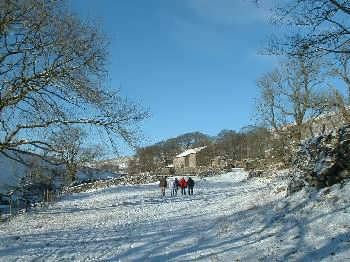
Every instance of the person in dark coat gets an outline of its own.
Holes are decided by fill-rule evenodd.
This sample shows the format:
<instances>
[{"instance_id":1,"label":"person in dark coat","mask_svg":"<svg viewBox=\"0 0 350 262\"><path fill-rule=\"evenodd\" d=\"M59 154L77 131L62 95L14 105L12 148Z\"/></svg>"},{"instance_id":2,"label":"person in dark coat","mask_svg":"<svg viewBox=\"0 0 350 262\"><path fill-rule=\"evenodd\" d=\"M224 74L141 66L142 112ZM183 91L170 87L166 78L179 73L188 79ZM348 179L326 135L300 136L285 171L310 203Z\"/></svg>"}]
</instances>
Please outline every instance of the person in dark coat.
<instances>
[{"instance_id":1,"label":"person in dark coat","mask_svg":"<svg viewBox=\"0 0 350 262\"><path fill-rule=\"evenodd\" d=\"M172 190L171 195L173 196L177 196L178 186L179 188L179 182L177 178L175 178L172 184Z\"/></svg>"},{"instance_id":2,"label":"person in dark coat","mask_svg":"<svg viewBox=\"0 0 350 262\"><path fill-rule=\"evenodd\" d=\"M194 184L195 184L193 179L190 177L189 176L187 183L188 189L188 193L189 195L193 195L193 190Z\"/></svg>"},{"instance_id":3,"label":"person in dark coat","mask_svg":"<svg viewBox=\"0 0 350 262\"><path fill-rule=\"evenodd\" d=\"M182 195L186 195L187 182L184 177L182 177L179 182L179 185L181 189L181 193Z\"/></svg>"},{"instance_id":4,"label":"person in dark coat","mask_svg":"<svg viewBox=\"0 0 350 262\"><path fill-rule=\"evenodd\" d=\"M167 186L167 183L165 175L164 177L163 175L160 179L159 185L161 190L161 195L164 196L165 196L165 190Z\"/></svg>"}]
</instances>

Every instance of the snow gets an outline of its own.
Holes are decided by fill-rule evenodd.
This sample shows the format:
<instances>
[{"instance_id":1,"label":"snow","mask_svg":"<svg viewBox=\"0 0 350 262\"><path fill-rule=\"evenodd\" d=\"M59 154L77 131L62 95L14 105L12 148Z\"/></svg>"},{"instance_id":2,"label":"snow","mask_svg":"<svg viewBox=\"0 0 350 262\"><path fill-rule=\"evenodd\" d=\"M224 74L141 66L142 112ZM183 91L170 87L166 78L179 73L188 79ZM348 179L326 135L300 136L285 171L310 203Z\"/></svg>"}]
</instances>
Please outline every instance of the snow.
<instances>
[{"instance_id":1,"label":"snow","mask_svg":"<svg viewBox=\"0 0 350 262\"><path fill-rule=\"evenodd\" d=\"M302 190L288 198L285 197L286 181L286 173L282 172L277 176L263 178L247 179L247 173L235 168L235 171L219 176L201 179L194 176L195 183L194 196L183 196L171 197L169 188L166 197L160 197L158 184L116 186L67 196L59 202L44 208L20 215L11 220L0 225L0 261L200 261L349 261L350 255L350 182L342 186L336 185L318 192Z\"/></svg>"},{"instance_id":2,"label":"snow","mask_svg":"<svg viewBox=\"0 0 350 262\"><path fill-rule=\"evenodd\" d=\"M0 194L5 194L10 190L18 185L22 177L26 175L28 171L28 168L24 165L18 162L8 158L1 154L0 155Z\"/></svg>"},{"instance_id":3,"label":"snow","mask_svg":"<svg viewBox=\"0 0 350 262\"><path fill-rule=\"evenodd\" d=\"M91 180L104 180L108 179L117 178L121 176L120 174L109 172L111 171L100 170L92 168L83 168L77 172L75 180L79 183L84 181Z\"/></svg>"},{"instance_id":4,"label":"snow","mask_svg":"<svg viewBox=\"0 0 350 262\"><path fill-rule=\"evenodd\" d=\"M181 157L184 157L191 154L195 154L202 150L203 149L207 147L205 146L201 147L195 148L192 149L189 149L175 156L178 158Z\"/></svg>"},{"instance_id":5,"label":"snow","mask_svg":"<svg viewBox=\"0 0 350 262\"><path fill-rule=\"evenodd\" d=\"M0 155L0 194L6 195L9 191L14 189L18 187L22 178L30 172L31 168L17 161L11 159L1 154ZM100 170L92 168L84 168L79 170L77 174L76 181L78 183L89 180L102 180L120 177L120 174L113 173L109 171ZM64 165L55 166L43 161L39 160L34 157L23 155L21 157L26 159L28 162L36 160L38 165L44 168L43 170L48 177L53 175L52 171L54 170L59 173L64 173ZM59 187L62 185L56 185Z\"/></svg>"}]
</instances>

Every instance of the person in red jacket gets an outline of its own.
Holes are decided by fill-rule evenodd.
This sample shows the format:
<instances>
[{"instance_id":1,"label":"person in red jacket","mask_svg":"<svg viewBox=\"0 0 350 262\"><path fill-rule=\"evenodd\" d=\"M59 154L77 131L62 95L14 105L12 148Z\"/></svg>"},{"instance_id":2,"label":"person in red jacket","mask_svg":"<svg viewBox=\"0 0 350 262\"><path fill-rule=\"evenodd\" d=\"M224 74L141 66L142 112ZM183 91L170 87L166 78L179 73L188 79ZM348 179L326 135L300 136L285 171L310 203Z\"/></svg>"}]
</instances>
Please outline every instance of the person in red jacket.
<instances>
[{"instance_id":1,"label":"person in red jacket","mask_svg":"<svg viewBox=\"0 0 350 262\"><path fill-rule=\"evenodd\" d=\"M186 195L187 181L183 178L185 177L182 177L179 182L179 185L181 189L181 193L182 195Z\"/></svg>"}]
</instances>

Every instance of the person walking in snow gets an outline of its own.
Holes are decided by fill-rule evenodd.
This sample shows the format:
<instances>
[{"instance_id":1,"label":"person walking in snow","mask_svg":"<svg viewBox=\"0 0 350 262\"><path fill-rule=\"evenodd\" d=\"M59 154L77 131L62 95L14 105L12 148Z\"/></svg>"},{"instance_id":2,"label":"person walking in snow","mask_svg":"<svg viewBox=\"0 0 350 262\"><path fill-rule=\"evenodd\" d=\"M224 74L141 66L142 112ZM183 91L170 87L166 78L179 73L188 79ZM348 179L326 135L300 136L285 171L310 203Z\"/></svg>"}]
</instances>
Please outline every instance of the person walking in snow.
<instances>
[{"instance_id":1,"label":"person walking in snow","mask_svg":"<svg viewBox=\"0 0 350 262\"><path fill-rule=\"evenodd\" d=\"M184 177L182 177L179 182L179 185L181 189L181 193L182 195L186 195L187 182Z\"/></svg>"},{"instance_id":2,"label":"person walking in snow","mask_svg":"<svg viewBox=\"0 0 350 262\"><path fill-rule=\"evenodd\" d=\"M165 175L164 177L163 175L160 179L159 185L161 190L161 195L164 196L165 196L165 190L167 186L167 183Z\"/></svg>"},{"instance_id":3,"label":"person walking in snow","mask_svg":"<svg viewBox=\"0 0 350 262\"><path fill-rule=\"evenodd\" d=\"M193 190L194 184L195 184L193 179L190 177L189 176L187 183L188 189L188 193L189 195L193 195Z\"/></svg>"},{"instance_id":4,"label":"person walking in snow","mask_svg":"<svg viewBox=\"0 0 350 262\"><path fill-rule=\"evenodd\" d=\"M177 178L175 178L172 184L172 190L171 195L173 196L177 196L178 186L179 186L179 182Z\"/></svg>"}]
</instances>

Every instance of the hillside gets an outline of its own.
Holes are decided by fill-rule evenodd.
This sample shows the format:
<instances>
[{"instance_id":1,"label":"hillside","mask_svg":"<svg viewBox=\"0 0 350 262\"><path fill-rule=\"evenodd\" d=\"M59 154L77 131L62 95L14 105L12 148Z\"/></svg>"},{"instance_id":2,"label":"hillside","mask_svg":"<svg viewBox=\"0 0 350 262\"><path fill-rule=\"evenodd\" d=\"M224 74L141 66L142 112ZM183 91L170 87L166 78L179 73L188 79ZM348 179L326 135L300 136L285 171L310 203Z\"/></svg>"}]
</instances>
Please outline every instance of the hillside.
<instances>
[{"instance_id":1,"label":"hillside","mask_svg":"<svg viewBox=\"0 0 350 262\"><path fill-rule=\"evenodd\" d=\"M45 209L37 209L0 225L0 256L2 261L166 261L345 261L350 257L350 183L345 184L342 188L338 185L319 191L307 192L303 190L285 199L286 175L282 172L277 177L248 179L246 173L238 169L232 172L216 177L201 179L195 178L196 183L194 196L181 196L173 197L168 196L160 198L158 184L119 186L71 195Z\"/></svg>"},{"instance_id":2,"label":"hillside","mask_svg":"<svg viewBox=\"0 0 350 262\"><path fill-rule=\"evenodd\" d=\"M18 162L8 158L1 154L0 155L0 165L1 169L0 174L0 194L5 194L10 190L18 185L22 177L26 175L26 172L28 172L28 167Z\"/></svg>"}]
</instances>

